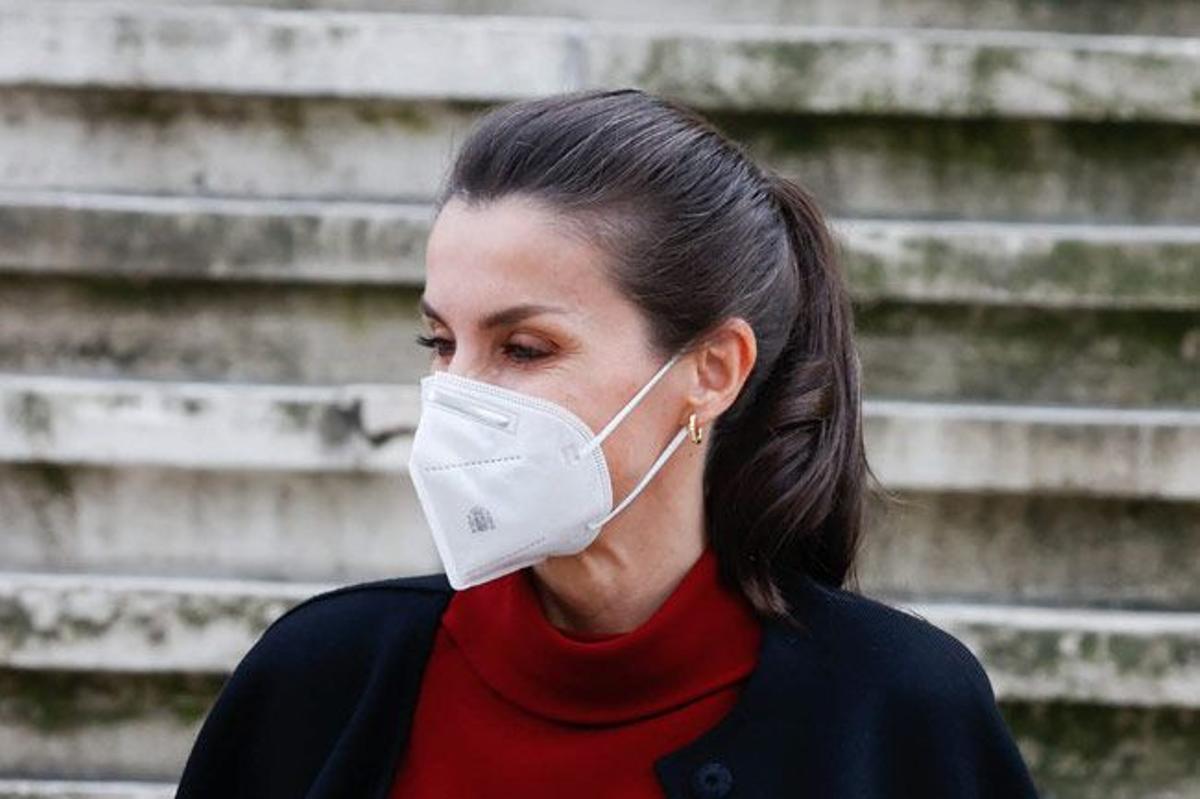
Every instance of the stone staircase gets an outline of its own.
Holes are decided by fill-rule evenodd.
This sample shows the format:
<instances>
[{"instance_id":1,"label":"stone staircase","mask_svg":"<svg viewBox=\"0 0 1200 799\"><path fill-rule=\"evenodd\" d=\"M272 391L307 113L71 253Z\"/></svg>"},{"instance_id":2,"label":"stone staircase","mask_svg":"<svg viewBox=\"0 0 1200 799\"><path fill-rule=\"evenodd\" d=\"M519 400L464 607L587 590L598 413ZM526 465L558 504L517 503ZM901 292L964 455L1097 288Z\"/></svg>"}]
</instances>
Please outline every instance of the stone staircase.
<instances>
[{"instance_id":1,"label":"stone staircase","mask_svg":"<svg viewBox=\"0 0 1200 799\"><path fill-rule=\"evenodd\" d=\"M874 518L862 560L862 591L905 607L959 636L984 661L1008 720L1046 798L1200 797L1200 40L1200 6L1187 0L956 3L949 0L605 3L540 0L253 0L197 5L179 0L0 0L0 797L168 797L200 723L230 669L270 621L296 602L334 585L439 569L404 467L428 353L413 344L431 197L469 124L494 103L584 86L634 84L699 107L768 164L811 186L833 215L853 293L865 377L867 446L875 470L901 503Z\"/></svg>"}]
</instances>

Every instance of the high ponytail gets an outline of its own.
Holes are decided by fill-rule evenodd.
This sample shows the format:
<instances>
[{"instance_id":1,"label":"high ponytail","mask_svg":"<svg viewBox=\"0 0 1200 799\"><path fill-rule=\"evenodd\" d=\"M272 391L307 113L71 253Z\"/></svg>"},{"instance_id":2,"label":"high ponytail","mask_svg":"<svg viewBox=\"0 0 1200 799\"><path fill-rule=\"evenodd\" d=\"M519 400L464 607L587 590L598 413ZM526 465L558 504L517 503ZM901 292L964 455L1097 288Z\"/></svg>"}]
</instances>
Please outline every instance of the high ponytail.
<instances>
[{"instance_id":1,"label":"high ponytail","mask_svg":"<svg viewBox=\"0 0 1200 799\"><path fill-rule=\"evenodd\" d=\"M651 348L659 359L695 345L729 317L742 317L755 333L756 359L732 405L713 420L704 475L706 531L726 583L740 588L760 615L792 621L787 582L804 575L838 588L851 576L863 521L865 460L861 429L859 371L852 338L852 313L831 236L814 200L797 184L762 170L740 145L691 108L661 96L628 88L581 90L503 105L482 116L461 147L435 207L457 196L469 203L487 203L514 193L537 198L609 256L612 282L643 314Z\"/></svg>"}]
</instances>

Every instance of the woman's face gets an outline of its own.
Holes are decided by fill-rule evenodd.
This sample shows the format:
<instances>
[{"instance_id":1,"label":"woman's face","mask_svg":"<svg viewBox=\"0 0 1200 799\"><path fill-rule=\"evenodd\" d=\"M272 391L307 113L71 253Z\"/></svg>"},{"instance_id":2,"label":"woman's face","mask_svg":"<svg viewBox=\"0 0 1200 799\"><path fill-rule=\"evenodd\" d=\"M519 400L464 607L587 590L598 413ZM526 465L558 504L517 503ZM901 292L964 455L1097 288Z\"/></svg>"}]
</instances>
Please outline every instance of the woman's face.
<instances>
[{"instance_id":1,"label":"woman's face","mask_svg":"<svg viewBox=\"0 0 1200 799\"><path fill-rule=\"evenodd\" d=\"M473 209L457 198L445 204L434 223L426 245L426 281L421 306L426 336L432 338L431 371L447 371L548 399L569 408L597 433L662 364L648 349L644 324L634 305L619 294L604 273L604 254L578 237L555 228L549 211L527 199L508 198ZM682 359L617 427L603 445L614 481L614 496L622 497L679 427L685 415Z\"/></svg>"}]
</instances>

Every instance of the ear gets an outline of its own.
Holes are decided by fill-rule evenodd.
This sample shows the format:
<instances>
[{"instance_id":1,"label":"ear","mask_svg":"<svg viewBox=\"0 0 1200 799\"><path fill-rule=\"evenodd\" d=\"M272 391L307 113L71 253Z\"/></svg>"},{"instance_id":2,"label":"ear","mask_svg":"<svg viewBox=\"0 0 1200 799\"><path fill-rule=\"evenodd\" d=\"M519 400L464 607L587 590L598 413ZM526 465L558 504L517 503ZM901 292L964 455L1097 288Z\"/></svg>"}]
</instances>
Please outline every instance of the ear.
<instances>
[{"instance_id":1,"label":"ear","mask_svg":"<svg viewBox=\"0 0 1200 799\"><path fill-rule=\"evenodd\" d=\"M688 413L696 412L698 424L707 426L735 402L755 362L757 354L756 337L750 325L740 317L731 317L720 324L694 351L695 367L694 385L686 398L689 404Z\"/></svg>"}]
</instances>

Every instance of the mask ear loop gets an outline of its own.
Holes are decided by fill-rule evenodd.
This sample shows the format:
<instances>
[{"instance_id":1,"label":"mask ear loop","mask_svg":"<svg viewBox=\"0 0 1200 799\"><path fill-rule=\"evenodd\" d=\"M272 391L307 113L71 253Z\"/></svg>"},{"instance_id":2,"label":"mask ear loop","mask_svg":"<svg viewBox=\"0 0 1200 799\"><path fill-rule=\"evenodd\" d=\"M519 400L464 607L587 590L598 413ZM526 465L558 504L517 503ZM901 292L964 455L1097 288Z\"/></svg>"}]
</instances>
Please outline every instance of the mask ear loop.
<instances>
[{"instance_id":1,"label":"mask ear loop","mask_svg":"<svg viewBox=\"0 0 1200 799\"><path fill-rule=\"evenodd\" d=\"M614 517L636 497L659 469L680 445L688 433L688 427L682 427L635 487L629 493L612 511L599 521L586 523L589 529L594 530L600 527Z\"/></svg>"},{"instance_id":2,"label":"mask ear loop","mask_svg":"<svg viewBox=\"0 0 1200 799\"><path fill-rule=\"evenodd\" d=\"M681 428L638 483L618 505L599 521L587 522L587 527L591 530L598 529L627 506L640 492L682 442L689 431L686 426ZM634 408L679 358L683 353L675 353L613 418L592 441L581 450L581 454L585 454L599 445Z\"/></svg>"},{"instance_id":3,"label":"mask ear loop","mask_svg":"<svg viewBox=\"0 0 1200 799\"><path fill-rule=\"evenodd\" d=\"M616 427L636 406L640 401L652 388L678 359L682 353L675 353L655 374L605 426L591 441L580 449L580 455L585 455L601 444Z\"/></svg>"}]
</instances>

